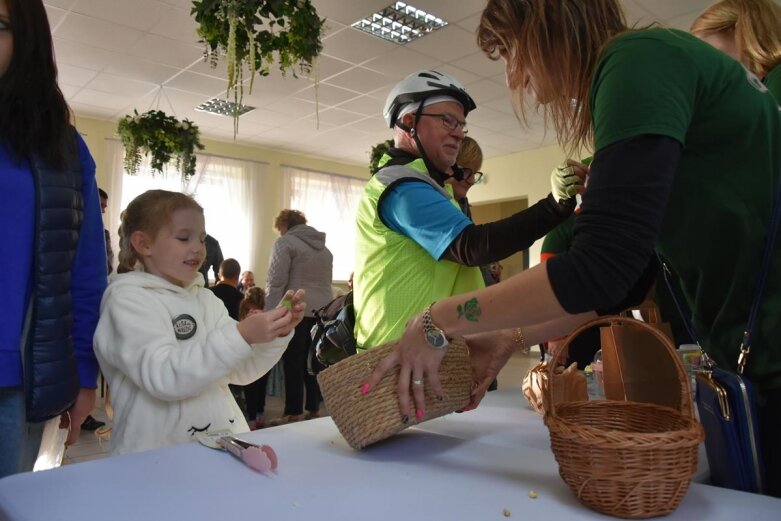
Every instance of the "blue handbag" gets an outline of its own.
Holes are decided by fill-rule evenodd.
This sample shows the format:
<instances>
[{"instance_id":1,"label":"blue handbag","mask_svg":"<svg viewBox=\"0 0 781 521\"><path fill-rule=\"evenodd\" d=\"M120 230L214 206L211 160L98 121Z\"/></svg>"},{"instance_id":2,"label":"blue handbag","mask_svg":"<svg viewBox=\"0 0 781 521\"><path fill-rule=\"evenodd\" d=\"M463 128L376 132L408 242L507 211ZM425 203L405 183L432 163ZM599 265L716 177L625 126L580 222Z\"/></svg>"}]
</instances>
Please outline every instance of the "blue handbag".
<instances>
[{"instance_id":1,"label":"blue handbag","mask_svg":"<svg viewBox=\"0 0 781 521\"><path fill-rule=\"evenodd\" d=\"M700 421L706 434L705 445L711 476L711 484L718 486L750 492L764 493L764 473L754 391L750 381L738 374L715 367L702 372L697 376L696 399Z\"/></svg>"},{"instance_id":2,"label":"blue handbag","mask_svg":"<svg viewBox=\"0 0 781 521\"><path fill-rule=\"evenodd\" d=\"M700 348L705 368L696 375L696 401L700 421L706 434L705 445L713 485L762 494L765 489L765 476L756 406L756 395L751 382L742 375L751 349L751 337L764 293L772 255L781 219L781 184L779 184L761 266L745 332L739 350L737 373L716 367L712 359ZM671 272L659 255L666 283L691 338L697 341L697 336L688 313L684 313L670 280Z\"/></svg>"}]
</instances>

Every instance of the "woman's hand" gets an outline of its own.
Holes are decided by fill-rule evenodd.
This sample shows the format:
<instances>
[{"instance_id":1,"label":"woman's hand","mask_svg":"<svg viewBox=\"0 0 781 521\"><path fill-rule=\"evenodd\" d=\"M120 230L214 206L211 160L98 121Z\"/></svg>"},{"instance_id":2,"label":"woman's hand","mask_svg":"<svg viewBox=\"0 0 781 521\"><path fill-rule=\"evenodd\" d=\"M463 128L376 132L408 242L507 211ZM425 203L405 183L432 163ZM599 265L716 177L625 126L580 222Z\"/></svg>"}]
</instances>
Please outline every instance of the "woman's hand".
<instances>
[{"instance_id":1,"label":"woman's hand","mask_svg":"<svg viewBox=\"0 0 781 521\"><path fill-rule=\"evenodd\" d=\"M473 376L473 388L469 405L462 410L467 411L477 407L487 392L488 388L498 375L500 370L507 362L513 353L519 346L515 339L515 329L497 331L469 336L465 338L469 349L469 358Z\"/></svg>"},{"instance_id":2,"label":"woman's hand","mask_svg":"<svg viewBox=\"0 0 781 521\"><path fill-rule=\"evenodd\" d=\"M567 336L563 336L547 341L546 352L552 358L556 360L558 356L559 365L564 365L569 356L568 353L568 349L566 345ZM562 355L559 355L560 351Z\"/></svg>"},{"instance_id":3,"label":"woman's hand","mask_svg":"<svg viewBox=\"0 0 781 521\"><path fill-rule=\"evenodd\" d=\"M382 379L384 375L398 365L400 369L397 391L399 399L402 421L406 424L412 411L409 396L412 391L415 408L415 415L419 421L425 418L425 399L424 386L429 385L437 397L441 397L443 392L439 378L439 366L445 353L445 349L435 349L429 346L423 335L422 316L418 315L410 320L401 338L395 346L393 351L379 363L367 382L361 388L361 393L365 394L375 387Z\"/></svg>"}]
</instances>

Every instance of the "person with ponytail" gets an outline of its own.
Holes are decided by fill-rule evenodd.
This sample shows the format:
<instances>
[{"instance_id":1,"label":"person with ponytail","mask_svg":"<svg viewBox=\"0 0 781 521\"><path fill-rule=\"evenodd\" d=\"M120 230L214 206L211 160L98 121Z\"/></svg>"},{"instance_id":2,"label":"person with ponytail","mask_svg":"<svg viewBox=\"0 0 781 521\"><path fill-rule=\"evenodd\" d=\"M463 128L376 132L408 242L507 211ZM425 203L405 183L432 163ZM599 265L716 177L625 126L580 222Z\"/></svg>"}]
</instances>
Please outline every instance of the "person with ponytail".
<instances>
[{"instance_id":1,"label":"person with ponytail","mask_svg":"<svg viewBox=\"0 0 781 521\"><path fill-rule=\"evenodd\" d=\"M198 270L206 257L204 216L202 207L188 195L162 190L150 190L136 197L121 215L118 275L113 276L101 304L100 318L95 335L95 352L111 390L114 411L110 453L120 454L153 449L196 440L197 433L226 430L237 434L250 429L228 385L244 385L254 382L274 366L282 355L296 326L302 319L306 306L303 289L283 294L279 307L266 311L249 312L239 323L231 318L223 302L211 291L204 288L205 280Z\"/></svg>"},{"instance_id":2,"label":"person with ponytail","mask_svg":"<svg viewBox=\"0 0 781 521\"><path fill-rule=\"evenodd\" d=\"M50 28L42 0L0 0L0 222L0 242L3 246L0 269L4 276L5 290L0 309L3 318L0 337L0 476L32 470L39 448L44 421L62 415L62 426L70 425L68 445L78 439L81 424L94 407L98 368L92 346L100 300L107 283L107 261L94 161L86 145L71 124L71 114L58 84Z\"/></svg>"}]
</instances>

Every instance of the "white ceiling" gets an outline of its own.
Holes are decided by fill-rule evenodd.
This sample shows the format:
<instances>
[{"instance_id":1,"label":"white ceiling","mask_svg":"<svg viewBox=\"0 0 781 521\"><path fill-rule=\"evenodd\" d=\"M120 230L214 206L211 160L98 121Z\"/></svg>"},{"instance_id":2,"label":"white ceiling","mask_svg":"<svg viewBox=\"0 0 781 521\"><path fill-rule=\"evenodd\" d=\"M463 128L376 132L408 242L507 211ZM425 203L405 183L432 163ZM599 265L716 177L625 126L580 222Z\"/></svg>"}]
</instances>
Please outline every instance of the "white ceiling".
<instances>
[{"instance_id":1,"label":"white ceiling","mask_svg":"<svg viewBox=\"0 0 781 521\"><path fill-rule=\"evenodd\" d=\"M540 121L528 129L522 128L513 113L506 90L502 64L488 60L476 46L474 34L485 0L416 0L412 5L448 20L449 26L402 47L351 28L349 24L392 3L388 0L312 0L320 16L327 18L323 52L311 78L282 77L278 72L266 78L256 78L251 96L245 92L244 103L258 108L240 118L238 144L260 146L352 164L367 165L371 147L391 136L381 116L382 104L394 83L416 70L429 67L454 76L464 83L480 108L469 115L470 134L477 139L487 157L499 156L554 143L552 130L546 137ZM213 70L203 59L203 47L198 41L195 22L190 15L191 0L45 0L53 33L61 88L74 111L79 115L114 121L137 108L139 112L157 108L197 123L204 137L225 141L234 140L232 119L193 111L195 106L212 97L225 96L226 75L223 61ZM696 15L713 0L622 0L630 22L659 22L686 30Z\"/></svg>"}]
</instances>

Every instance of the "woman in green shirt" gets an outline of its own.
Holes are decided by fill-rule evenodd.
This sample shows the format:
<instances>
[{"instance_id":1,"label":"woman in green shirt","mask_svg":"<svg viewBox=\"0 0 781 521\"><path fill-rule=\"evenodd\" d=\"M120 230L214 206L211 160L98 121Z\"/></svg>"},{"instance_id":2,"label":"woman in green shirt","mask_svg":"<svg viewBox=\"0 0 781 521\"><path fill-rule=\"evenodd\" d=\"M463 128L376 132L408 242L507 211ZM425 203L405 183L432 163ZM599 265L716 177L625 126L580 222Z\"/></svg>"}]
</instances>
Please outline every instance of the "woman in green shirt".
<instances>
[{"instance_id":1,"label":"woman in green shirt","mask_svg":"<svg viewBox=\"0 0 781 521\"><path fill-rule=\"evenodd\" d=\"M749 313L781 171L781 117L777 103L764 84L733 59L687 32L661 28L629 30L618 0L488 0L477 31L478 44L490 58L505 61L507 82L517 106L540 105L549 117L561 145L570 152L586 147L595 151L589 181L569 250L488 288L440 300L410 320L396 350L382 361L362 389L368 393L385 372L398 365L400 414L410 414L413 405L424 418L424 390L442 393L437 371L445 349L436 349L439 339L519 326L522 341L529 346L567 332L591 318L642 302L656 277L655 250L663 254L678 277L702 346L722 368L736 369L739 345ZM770 494L781 496L781 272L781 247L776 247L745 373L760 389L760 426ZM498 348L469 352L473 367L482 384L473 392L473 406L512 353Z\"/></svg>"}]
</instances>

